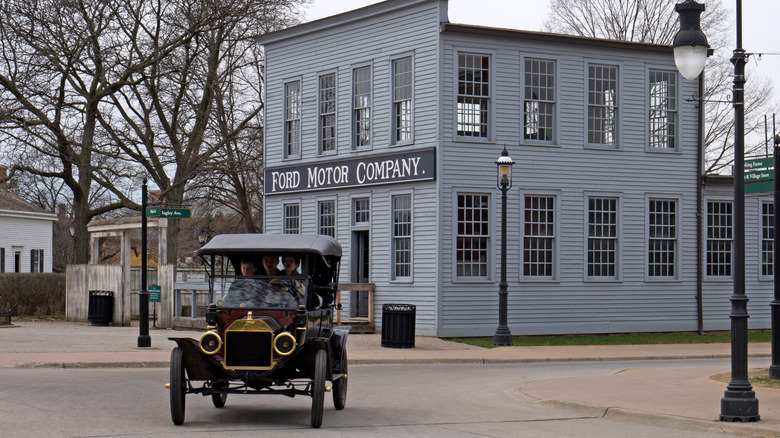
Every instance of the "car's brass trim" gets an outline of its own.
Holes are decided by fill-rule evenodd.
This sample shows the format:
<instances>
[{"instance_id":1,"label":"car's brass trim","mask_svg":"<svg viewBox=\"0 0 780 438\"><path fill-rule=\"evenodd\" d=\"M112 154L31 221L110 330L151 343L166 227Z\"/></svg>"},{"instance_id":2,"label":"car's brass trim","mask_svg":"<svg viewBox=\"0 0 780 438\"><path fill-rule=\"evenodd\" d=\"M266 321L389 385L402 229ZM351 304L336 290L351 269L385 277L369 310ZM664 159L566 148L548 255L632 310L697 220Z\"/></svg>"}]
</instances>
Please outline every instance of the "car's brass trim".
<instances>
[{"instance_id":1,"label":"car's brass trim","mask_svg":"<svg viewBox=\"0 0 780 438\"><path fill-rule=\"evenodd\" d=\"M287 356L293 353L297 346L297 341L295 337L291 333L287 332L283 332L276 336L273 340L273 345L274 351L278 354L282 356ZM288 338L292 340L292 344L289 351L281 351L278 347L277 342L283 338Z\"/></svg>"},{"instance_id":2,"label":"car's brass trim","mask_svg":"<svg viewBox=\"0 0 780 438\"><path fill-rule=\"evenodd\" d=\"M216 353L221 349L222 345L222 340L220 336L216 332L212 331L208 331L203 334L200 339L198 343L200 350L204 353L208 355L212 355ZM216 337L217 341L217 347L212 351L204 349L204 339L210 336Z\"/></svg>"},{"instance_id":3,"label":"car's brass trim","mask_svg":"<svg viewBox=\"0 0 780 438\"><path fill-rule=\"evenodd\" d=\"M273 358L273 331L263 319L252 319L252 312L248 312L246 319L240 319L233 322L225 331L225 358L221 362L222 366L227 369L236 370L248 370L263 371L272 369L275 365ZM269 359L270 366L233 366L227 363L228 352L230 345L228 342L228 332L246 332L267 333L271 334L271 345L269 349L270 356Z\"/></svg>"}]
</instances>

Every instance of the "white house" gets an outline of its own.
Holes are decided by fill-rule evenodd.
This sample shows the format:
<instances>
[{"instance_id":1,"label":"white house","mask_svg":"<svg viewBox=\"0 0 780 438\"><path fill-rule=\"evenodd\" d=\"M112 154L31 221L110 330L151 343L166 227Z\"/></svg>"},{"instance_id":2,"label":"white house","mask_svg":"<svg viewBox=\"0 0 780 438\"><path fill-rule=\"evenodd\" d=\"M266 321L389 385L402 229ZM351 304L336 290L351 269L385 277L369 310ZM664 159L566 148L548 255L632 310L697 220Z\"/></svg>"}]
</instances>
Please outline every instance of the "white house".
<instances>
[{"instance_id":1,"label":"white house","mask_svg":"<svg viewBox=\"0 0 780 438\"><path fill-rule=\"evenodd\" d=\"M57 219L56 215L47 212L21 199L4 188L0 188L0 273L9 272L52 272L52 258L53 224Z\"/></svg>"}]
</instances>

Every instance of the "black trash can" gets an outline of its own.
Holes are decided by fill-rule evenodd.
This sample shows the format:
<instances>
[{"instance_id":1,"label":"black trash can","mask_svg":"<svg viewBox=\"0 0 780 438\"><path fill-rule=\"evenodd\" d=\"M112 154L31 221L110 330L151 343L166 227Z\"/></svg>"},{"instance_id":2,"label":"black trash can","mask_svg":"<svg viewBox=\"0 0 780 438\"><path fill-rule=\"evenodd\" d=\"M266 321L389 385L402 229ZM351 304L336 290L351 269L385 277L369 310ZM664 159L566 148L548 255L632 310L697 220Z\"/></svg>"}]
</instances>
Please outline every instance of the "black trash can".
<instances>
[{"instance_id":1,"label":"black trash can","mask_svg":"<svg viewBox=\"0 0 780 438\"><path fill-rule=\"evenodd\" d=\"M107 326L113 321L114 301L114 292L110 291L89 291L88 310L88 321L95 325L100 325Z\"/></svg>"},{"instance_id":2,"label":"black trash can","mask_svg":"<svg viewBox=\"0 0 780 438\"><path fill-rule=\"evenodd\" d=\"M384 304L382 316L381 347L396 348L413 348L415 340L415 328L416 306L408 304Z\"/></svg>"}]
</instances>

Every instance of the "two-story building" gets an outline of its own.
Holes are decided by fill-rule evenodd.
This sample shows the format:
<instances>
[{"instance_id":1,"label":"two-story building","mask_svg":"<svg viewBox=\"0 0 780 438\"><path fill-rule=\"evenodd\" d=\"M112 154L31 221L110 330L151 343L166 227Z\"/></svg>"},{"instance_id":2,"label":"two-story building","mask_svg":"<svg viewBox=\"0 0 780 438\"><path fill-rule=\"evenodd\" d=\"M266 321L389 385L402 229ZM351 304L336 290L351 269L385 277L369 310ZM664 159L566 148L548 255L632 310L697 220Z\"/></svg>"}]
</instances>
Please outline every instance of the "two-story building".
<instances>
[{"instance_id":1,"label":"two-story building","mask_svg":"<svg viewBox=\"0 0 780 438\"><path fill-rule=\"evenodd\" d=\"M269 34L257 40L265 49L265 227L269 232L329 234L344 245L341 281L375 283L374 311L380 322L383 303L415 304L417 333L442 336L492 335L497 327L501 208L495 163L505 146L514 161L512 186L508 195L508 323L513 334L587 333L712 330L729 328L731 209L729 187L717 184L710 197L703 192L712 184L702 179L701 114L693 97L700 81L687 81L676 71L671 47L449 23L446 0L391 0ZM767 304L751 318L751 326L768 326L770 283L760 281L758 267L747 288L762 289L757 302ZM750 217L748 246L761 258L758 218ZM352 316L366 312L364 301L356 291L342 300Z\"/></svg>"}]
</instances>

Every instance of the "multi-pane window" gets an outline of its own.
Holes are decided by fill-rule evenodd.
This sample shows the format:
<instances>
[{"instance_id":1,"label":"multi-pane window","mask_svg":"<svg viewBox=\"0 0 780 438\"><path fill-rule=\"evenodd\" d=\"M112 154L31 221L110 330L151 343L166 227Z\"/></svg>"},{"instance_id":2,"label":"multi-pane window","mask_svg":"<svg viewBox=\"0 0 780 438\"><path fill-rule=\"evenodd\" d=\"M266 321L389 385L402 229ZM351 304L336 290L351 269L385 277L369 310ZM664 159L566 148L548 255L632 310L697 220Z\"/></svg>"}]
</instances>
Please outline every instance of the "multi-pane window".
<instances>
[{"instance_id":1,"label":"multi-pane window","mask_svg":"<svg viewBox=\"0 0 780 438\"><path fill-rule=\"evenodd\" d=\"M650 199L648 209L648 277L657 278L676 278L677 252L677 201L666 199Z\"/></svg>"},{"instance_id":2,"label":"multi-pane window","mask_svg":"<svg viewBox=\"0 0 780 438\"><path fill-rule=\"evenodd\" d=\"M412 233L412 212L411 195L397 195L392 197L392 218L393 222L392 241L392 265L393 278L411 277Z\"/></svg>"},{"instance_id":3,"label":"multi-pane window","mask_svg":"<svg viewBox=\"0 0 780 438\"><path fill-rule=\"evenodd\" d=\"M457 222L456 277L477 277L488 278L488 248L490 232L489 227L489 196L484 194L457 194Z\"/></svg>"},{"instance_id":4,"label":"multi-pane window","mask_svg":"<svg viewBox=\"0 0 780 438\"><path fill-rule=\"evenodd\" d=\"M587 269L588 277L603 277L616 278L618 235L617 236L618 198L611 198L591 197L588 201L588 214Z\"/></svg>"},{"instance_id":5,"label":"multi-pane window","mask_svg":"<svg viewBox=\"0 0 780 438\"><path fill-rule=\"evenodd\" d=\"M371 95L372 91L371 76L371 70L370 66L353 69L353 146L358 147L370 145L371 141Z\"/></svg>"},{"instance_id":6,"label":"multi-pane window","mask_svg":"<svg viewBox=\"0 0 780 438\"><path fill-rule=\"evenodd\" d=\"M552 142L554 138L555 84L555 62L549 60L525 59L525 87L524 110L524 138L528 140L538 140Z\"/></svg>"},{"instance_id":7,"label":"multi-pane window","mask_svg":"<svg viewBox=\"0 0 780 438\"><path fill-rule=\"evenodd\" d=\"M318 234L330 236L335 238L336 230L336 222L335 201L322 201L318 203Z\"/></svg>"},{"instance_id":8,"label":"multi-pane window","mask_svg":"<svg viewBox=\"0 0 780 438\"><path fill-rule=\"evenodd\" d=\"M552 278L554 274L555 218L555 197L543 195L525 195L524 202L523 271L524 277Z\"/></svg>"},{"instance_id":9,"label":"multi-pane window","mask_svg":"<svg viewBox=\"0 0 780 438\"><path fill-rule=\"evenodd\" d=\"M284 211L283 224L283 232L286 234L300 234L300 208L299 204L285 204L283 207Z\"/></svg>"},{"instance_id":10,"label":"multi-pane window","mask_svg":"<svg viewBox=\"0 0 780 438\"><path fill-rule=\"evenodd\" d=\"M733 227L732 226L732 203L729 201L707 201L707 208L706 273L707 276L731 276Z\"/></svg>"},{"instance_id":11,"label":"multi-pane window","mask_svg":"<svg viewBox=\"0 0 780 438\"><path fill-rule=\"evenodd\" d=\"M336 79L334 73L319 76L319 128L320 134L319 138L320 152L327 152L336 150Z\"/></svg>"},{"instance_id":12,"label":"multi-pane window","mask_svg":"<svg viewBox=\"0 0 780 438\"><path fill-rule=\"evenodd\" d=\"M44 249L31 249L31 267L30 272L43 272L44 268Z\"/></svg>"},{"instance_id":13,"label":"multi-pane window","mask_svg":"<svg viewBox=\"0 0 780 438\"><path fill-rule=\"evenodd\" d=\"M393 126L394 132L393 139L395 143L407 142L412 140L412 57L406 57L393 61Z\"/></svg>"},{"instance_id":14,"label":"multi-pane window","mask_svg":"<svg viewBox=\"0 0 780 438\"><path fill-rule=\"evenodd\" d=\"M589 65L588 70L588 144L613 147L617 145L618 85L618 70L617 66L601 65Z\"/></svg>"},{"instance_id":15,"label":"multi-pane window","mask_svg":"<svg viewBox=\"0 0 780 438\"><path fill-rule=\"evenodd\" d=\"M649 146L653 148L668 149L673 149L677 148L676 131L677 121L676 80L677 76L675 72L666 71L650 70L649 75Z\"/></svg>"},{"instance_id":16,"label":"multi-pane window","mask_svg":"<svg viewBox=\"0 0 780 438\"><path fill-rule=\"evenodd\" d=\"M761 227L761 276L774 276L774 203L770 202L762 202Z\"/></svg>"},{"instance_id":17,"label":"multi-pane window","mask_svg":"<svg viewBox=\"0 0 780 438\"><path fill-rule=\"evenodd\" d=\"M300 152L301 142L300 134L301 128L301 88L299 80L285 84L285 157L294 157L299 156Z\"/></svg>"},{"instance_id":18,"label":"multi-pane window","mask_svg":"<svg viewBox=\"0 0 780 438\"><path fill-rule=\"evenodd\" d=\"M488 138L488 128L490 96L490 57L485 55L459 53L458 58L458 84L457 107L457 135L467 137Z\"/></svg>"},{"instance_id":19,"label":"multi-pane window","mask_svg":"<svg viewBox=\"0 0 780 438\"><path fill-rule=\"evenodd\" d=\"M353 224L366 224L370 222L370 206L368 198L358 198L353 200Z\"/></svg>"}]
</instances>

